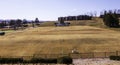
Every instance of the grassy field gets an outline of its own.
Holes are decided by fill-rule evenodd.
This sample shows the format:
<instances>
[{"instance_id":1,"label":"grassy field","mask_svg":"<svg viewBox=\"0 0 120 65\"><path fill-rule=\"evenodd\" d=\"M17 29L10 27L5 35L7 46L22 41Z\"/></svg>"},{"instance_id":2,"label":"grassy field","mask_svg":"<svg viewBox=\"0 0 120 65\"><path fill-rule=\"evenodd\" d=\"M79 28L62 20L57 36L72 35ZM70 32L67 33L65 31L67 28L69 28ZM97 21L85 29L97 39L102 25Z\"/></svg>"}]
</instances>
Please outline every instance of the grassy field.
<instances>
[{"instance_id":1,"label":"grassy field","mask_svg":"<svg viewBox=\"0 0 120 65\"><path fill-rule=\"evenodd\" d=\"M72 21L66 21L71 23L69 24L72 26L80 25L81 26L90 26L103 27L104 25L103 24L103 20L100 18L92 18L92 20L84 20Z\"/></svg>"},{"instance_id":2,"label":"grassy field","mask_svg":"<svg viewBox=\"0 0 120 65\"><path fill-rule=\"evenodd\" d=\"M102 52L107 51L107 52L111 51L115 51L120 50L120 36L119 32L111 30L99 28L87 26L71 26L67 27L47 27L29 28L28 29L21 31L19 31L8 33L4 36L0 36L0 56L27 56L35 54L52 54L67 53L71 53L71 50L75 48L76 48L78 52L82 53L83 52Z\"/></svg>"}]
</instances>

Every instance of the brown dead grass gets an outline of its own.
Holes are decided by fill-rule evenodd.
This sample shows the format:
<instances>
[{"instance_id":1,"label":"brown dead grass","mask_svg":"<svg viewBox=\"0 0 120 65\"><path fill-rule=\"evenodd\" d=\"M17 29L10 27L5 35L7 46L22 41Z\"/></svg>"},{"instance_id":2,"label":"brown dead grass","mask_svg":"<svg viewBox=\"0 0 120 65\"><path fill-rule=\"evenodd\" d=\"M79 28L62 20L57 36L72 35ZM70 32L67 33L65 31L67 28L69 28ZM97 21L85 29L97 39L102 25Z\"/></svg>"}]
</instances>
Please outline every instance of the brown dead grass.
<instances>
[{"instance_id":1,"label":"brown dead grass","mask_svg":"<svg viewBox=\"0 0 120 65\"><path fill-rule=\"evenodd\" d=\"M99 52L108 51L106 52L120 50L120 36L119 32L114 31L105 29L92 27L88 26L70 26L68 27L48 27L30 28L23 31L14 32L10 33L8 33L4 36L1 36L0 39L0 56L27 56L35 54L58 54L63 52L64 53L71 53L71 51L74 47L75 48L80 52Z\"/></svg>"}]
</instances>

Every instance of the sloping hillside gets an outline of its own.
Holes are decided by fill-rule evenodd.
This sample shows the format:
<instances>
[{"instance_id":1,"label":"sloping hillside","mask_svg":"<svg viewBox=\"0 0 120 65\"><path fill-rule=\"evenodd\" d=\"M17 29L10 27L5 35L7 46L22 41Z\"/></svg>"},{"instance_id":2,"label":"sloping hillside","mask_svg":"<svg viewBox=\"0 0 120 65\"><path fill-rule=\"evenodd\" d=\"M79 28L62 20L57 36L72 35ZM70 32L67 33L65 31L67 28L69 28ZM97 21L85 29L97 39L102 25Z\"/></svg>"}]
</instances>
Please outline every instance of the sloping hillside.
<instances>
[{"instance_id":1,"label":"sloping hillside","mask_svg":"<svg viewBox=\"0 0 120 65\"><path fill-rule=\"evenodd\" d=\"M69 24L72 26L80 25L81 26L90 26L103 27L104 26L103 21L101 18L94 18L91 20L84 20L72 21L66 21L71 23Z\"/></svg>"},{"instance_id":2,"label":"sloping hillside","mask_svg":"<svg viewBox=\"0 0 120 65\"><path fill-rule=\"evenodd\" d=\"M105 29L98 28L87 26L70 26L68 27L47 27L31 28L21 31L19 31L8 33L4 36L0 36L0 56L23 56L27 55L28 56L30 55L42 53L43 54L52 54L67 53L71 53L71 50L74 48L76 48L78 52L93 52L108 51L106 52L120 50L120 36L119 32L109 30Z\"/></svg>"}]
</instances>

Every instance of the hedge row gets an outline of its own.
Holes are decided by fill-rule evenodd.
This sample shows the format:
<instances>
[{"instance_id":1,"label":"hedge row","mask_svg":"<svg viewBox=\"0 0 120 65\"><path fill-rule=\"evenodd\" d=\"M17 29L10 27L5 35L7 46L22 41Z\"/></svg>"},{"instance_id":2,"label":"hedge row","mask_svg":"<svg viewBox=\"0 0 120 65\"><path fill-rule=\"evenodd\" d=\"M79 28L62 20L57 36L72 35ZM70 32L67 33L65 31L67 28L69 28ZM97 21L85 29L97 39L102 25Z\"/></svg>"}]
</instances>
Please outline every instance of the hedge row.
<instances>
[{"instance_id":1,"label":"hedge row","mask_svg":"<svg viewBox=\"0 0 120 65\"><path fill-rule=\"evenodd\" d=\"M72 62L72 58L68 57L59 57L61 58L49 59L37 58L33 58L29 60L25 60L22 58L0 58L0 62L1 64L10 63L48 63L48 64L52 63L57 64L57 63L62 64L72 64L73 60Z\"/></svg>"},{"instance_id":2,"label":"hedge row","mask_svg":"<svg viewBox=\"0 0 120 65\"><path fill-rule=\"evenodd\" d=\"M57 59L49 59L37 58L33 58L28 62L33 63L57 63Z\"/></svg>"},{"instance_id":3,"label":"hedge row","mask_svg":"<svg viewBox=\"0 0 120 65\"><path fill-rule=\"evenodd\" d=\"M23 58L0 58L0 63L4 64L5 63L22 63L23 62Z\"/></svg>"},{"instance_id":4,"label":"hedge row","mask_svg":"<svg viewBox=\"0 0 120 65\"><path fill-rule=\"evenodd\" d=\"M120 56L110 56L110 58L109 56L110 60L116 60L120 61Z\"/></svg>"},{"instance_id":5,"label":"hedge row","mask_svg":"<svg viewBox=\"0 0 120 65\"><path fill-rule=\"evenodd\" d=\"M57 61L59 64L72 64L73 61L71 57L60 57L62 58L58 58Z\"/></svg>"}]
</instances>

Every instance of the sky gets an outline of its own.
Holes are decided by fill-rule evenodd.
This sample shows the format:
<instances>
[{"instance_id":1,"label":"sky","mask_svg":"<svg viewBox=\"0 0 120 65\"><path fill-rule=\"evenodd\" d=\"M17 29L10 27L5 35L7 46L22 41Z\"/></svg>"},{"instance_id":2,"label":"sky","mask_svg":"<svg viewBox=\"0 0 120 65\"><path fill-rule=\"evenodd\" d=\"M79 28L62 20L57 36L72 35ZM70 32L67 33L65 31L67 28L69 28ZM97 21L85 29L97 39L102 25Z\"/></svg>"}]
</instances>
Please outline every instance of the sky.
<instances>
[{"instance_id":1,"label":"sky","mask_svg":"<svg viewBox=\"0 0 120 65\"><path fill-rule=\"evenodd\" d=\"M75 15L75 16L83 14L87 14L89 12L97 12L98 15L101 11L107 10L120 9L120 3L119 5L120 1L120 0L0 0L0 19L22 19L35 20L35 18L38 18L40 20L57 20L58 17L65 16L71 16Z\"/></svg>"}]
</instances>

